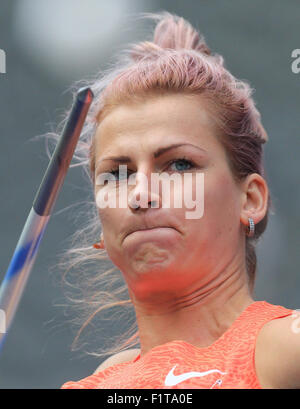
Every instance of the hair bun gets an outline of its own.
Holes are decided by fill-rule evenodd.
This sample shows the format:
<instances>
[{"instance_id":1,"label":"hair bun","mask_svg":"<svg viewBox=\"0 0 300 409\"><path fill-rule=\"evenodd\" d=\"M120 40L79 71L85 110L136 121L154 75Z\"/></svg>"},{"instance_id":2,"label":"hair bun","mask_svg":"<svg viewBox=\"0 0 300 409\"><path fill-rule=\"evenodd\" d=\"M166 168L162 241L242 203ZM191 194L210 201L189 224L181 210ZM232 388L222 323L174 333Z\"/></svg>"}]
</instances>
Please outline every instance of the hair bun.
<instances>
[{"instance_id":1,"label":"hair bun","mask_svg":"<svg viewBox=\"0 0 300 409\"><path fill-rule=\"evenodd\" d=\"M162 12L157 14L149 13L145 13L144 17L154 20L159 20L154 30L152 41L147 41L135 44L131 50L131 56L135 61L156 56L161 53L163 49L179 50L182 49L193 50L207 55L211 55L211 51L206 44L203 36L199 34L195 28L187 21L183 18L168 12Z\"/></svg>"},{"instance_id":2,"label":"hair bun","mask_svg":"<svg viewBox=\"0 0 300 409\"><path fill-rule=\"evenodd\" d=\"M133 47L130 52L130 55L133 60L138 61L142 59L152 58L152 57L156 56L161 53L162 49L161 47L154 43L149 41L145 41L138 44L133 45Z\"/></svg>"}]
</instances>

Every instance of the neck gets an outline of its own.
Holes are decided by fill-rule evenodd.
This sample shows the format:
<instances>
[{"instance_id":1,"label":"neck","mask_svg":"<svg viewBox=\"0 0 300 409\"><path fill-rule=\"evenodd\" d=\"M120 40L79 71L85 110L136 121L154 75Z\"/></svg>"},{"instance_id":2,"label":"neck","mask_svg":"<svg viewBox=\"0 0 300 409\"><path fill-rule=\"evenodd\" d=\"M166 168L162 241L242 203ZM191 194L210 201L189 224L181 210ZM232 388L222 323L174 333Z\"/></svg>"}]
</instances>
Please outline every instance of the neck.
<instances>
[{"instance_id":1,"label":"neck","mask_svg":"<svg viewBox=\"0 0 300 409\"><path fill-rule=\"evenodd\" d=\"M141 347L141 356L156 346L175 340L182 340L192 344L200 348L209 346L217 340L232 324L235 320L253 301L250 295L246 279L246 274L236 273L225 276L215 278L203 286L199 285L179 297L173 297L171 301L157 302L158 297L153 303L149 302L145 303L137 300L133 298L139 330L139 335Z\"/></svg>"}]
</instances>

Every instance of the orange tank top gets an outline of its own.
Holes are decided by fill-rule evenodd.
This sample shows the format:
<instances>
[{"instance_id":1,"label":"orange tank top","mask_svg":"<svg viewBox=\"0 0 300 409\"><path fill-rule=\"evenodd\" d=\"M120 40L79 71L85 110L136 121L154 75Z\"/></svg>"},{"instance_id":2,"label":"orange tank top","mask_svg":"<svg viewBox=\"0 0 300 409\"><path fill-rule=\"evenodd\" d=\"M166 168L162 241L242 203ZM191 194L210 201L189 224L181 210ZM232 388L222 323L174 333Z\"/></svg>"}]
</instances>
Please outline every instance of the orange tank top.
<instances>
[{"instance_id":1,"label":"orange tank top","mask_svg":"<svg viewBox=\"0 0 300 409\"><path fill-rule=\"evenodd\" d=\"M223 335L208 347L199 348L182 340L175 340L155 347L148 351L143 357L139 355L131 361L114 365L79 381L69 381L62 385L61 389L199 389L203 388L208 389L222 388L227 389L262 389L255 371L255 347L258 334L261 328L269 321L291 315L293 311L282 306L269 304L265 301L255 301L246 308Z\"/></svg>"}]
</instances>

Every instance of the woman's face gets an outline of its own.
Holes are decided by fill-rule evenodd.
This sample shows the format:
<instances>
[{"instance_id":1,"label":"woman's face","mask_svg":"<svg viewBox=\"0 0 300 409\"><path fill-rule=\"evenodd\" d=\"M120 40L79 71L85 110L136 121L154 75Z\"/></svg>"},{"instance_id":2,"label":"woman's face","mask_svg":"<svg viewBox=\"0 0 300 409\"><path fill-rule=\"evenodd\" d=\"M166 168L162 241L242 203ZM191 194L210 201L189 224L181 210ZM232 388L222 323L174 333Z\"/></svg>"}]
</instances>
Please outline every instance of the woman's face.
<instances>
[{"instance_id":1,"label":"woman's face","mask_svg":"<svg viewBox=\"0 0 300 409\"><path fill-rule=\"evenodd\" d=\"M112 262L120 269L129 287L129 291L136 299L147 300L156 296L176 294L194 288L200 283L204 285L213 280L231 265L233 269L242 268L244 261L244 235L240 219L243 192L234 181L226 159L225 151L215 135L213 124L205 108L205 102L198 96L178 94L172 94L150 98L139 104L129 104L119 106L109 113L99 125L95 137L95 178L101 174L113 171L113 175L118 176L119 165L127 165L128 178L123 176L116 180L115 186L95 186L95 199L99 193L116 194L116 207L99 208L99 215L102 225L105 247ZM170 182L170 195L151 188L151 175L163 173L167 176L176 175L176 183ZM186 195L197 201L198 210L203 203L203 214L196 218L188 218L186 213L194 211L182 200L179 206L175 207L174 199ZM135 200L145 200L143 206L136 208L129 206ZM135 184L128 185L129 176L136 174L135 180ZM125 198L125 206L121 207L118 201ZM151 200L156 201L158 207L151 207ZM184 174L189 174L192 179L184 179ZM161 226L161 228L147 229L154 226ZM126 158L113 159L121 156ZM180 145L169 149L173 145Z\"/></svg>"}]
</instances>

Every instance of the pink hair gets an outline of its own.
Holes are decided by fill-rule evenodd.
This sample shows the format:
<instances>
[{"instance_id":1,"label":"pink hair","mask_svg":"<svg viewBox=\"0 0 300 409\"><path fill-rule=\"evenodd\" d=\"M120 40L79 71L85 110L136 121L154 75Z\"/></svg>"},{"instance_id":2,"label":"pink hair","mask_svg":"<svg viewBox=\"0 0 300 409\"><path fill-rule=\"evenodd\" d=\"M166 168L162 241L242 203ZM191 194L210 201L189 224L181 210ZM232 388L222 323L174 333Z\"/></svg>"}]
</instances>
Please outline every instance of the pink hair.
<instances>
[{"instance_id":1,"label":"pink hair","mask_svg":"<svg viewBox=\"0 0 300 409\"><path fill-rule=\"evenodd\" d=\"M181 93L199 95L207 101L207 108L215 122L218 136L226 151L229 164L235 180L239 181L251 173L257 173L265 177L262 146L269 138L261 123L260 116L252 98L252 90L247 82L236 79L224 66L224 61L221 55L211 53L203 37L184 19L167 12L143 15L157 21L152 40L132 45L118 60L117 65L89 83L81 81L80 85L90 85L95 95L95 102L85 126L74 156L76 163L70 166L83 166L93 191L95 163L94 134L97 126L110 111L120 104L142 101L159 94L168 93ZM133 307L126 286L118 270L114 275L114 267L102 273L96 272L92 275L84 270L77 270L81 280L79 286L83 296L78 304L85 313L85 321L75 340L100 311L122 306L120 313L125 311L124 306ZM72 238L72 247L63 254L63 259L59 266L65 269L65 277L71 268L83 266L85 262L96 261L99 270L99 260L109 260L105 252L93 249L92 244L100 237L100 222L95 202L93 199L84 211L85 219L85 228L76 232ZM246 263L249 280L249 288L253 291L256 268L256 257L255 246L258 239L266 229L271 201L269 196L267 213L261 222L256 225L255 237L246 239ZM107 349L97 356L115 353L138 343L138 333L134 319L132 327L124 334L124 341L120 346L120 336L114 346ZM52 135L56 141L58 136ZM76 248L74 242L79 244ZM117 288L113 289L115 283Z\"/></svg>"}]
</instances>

